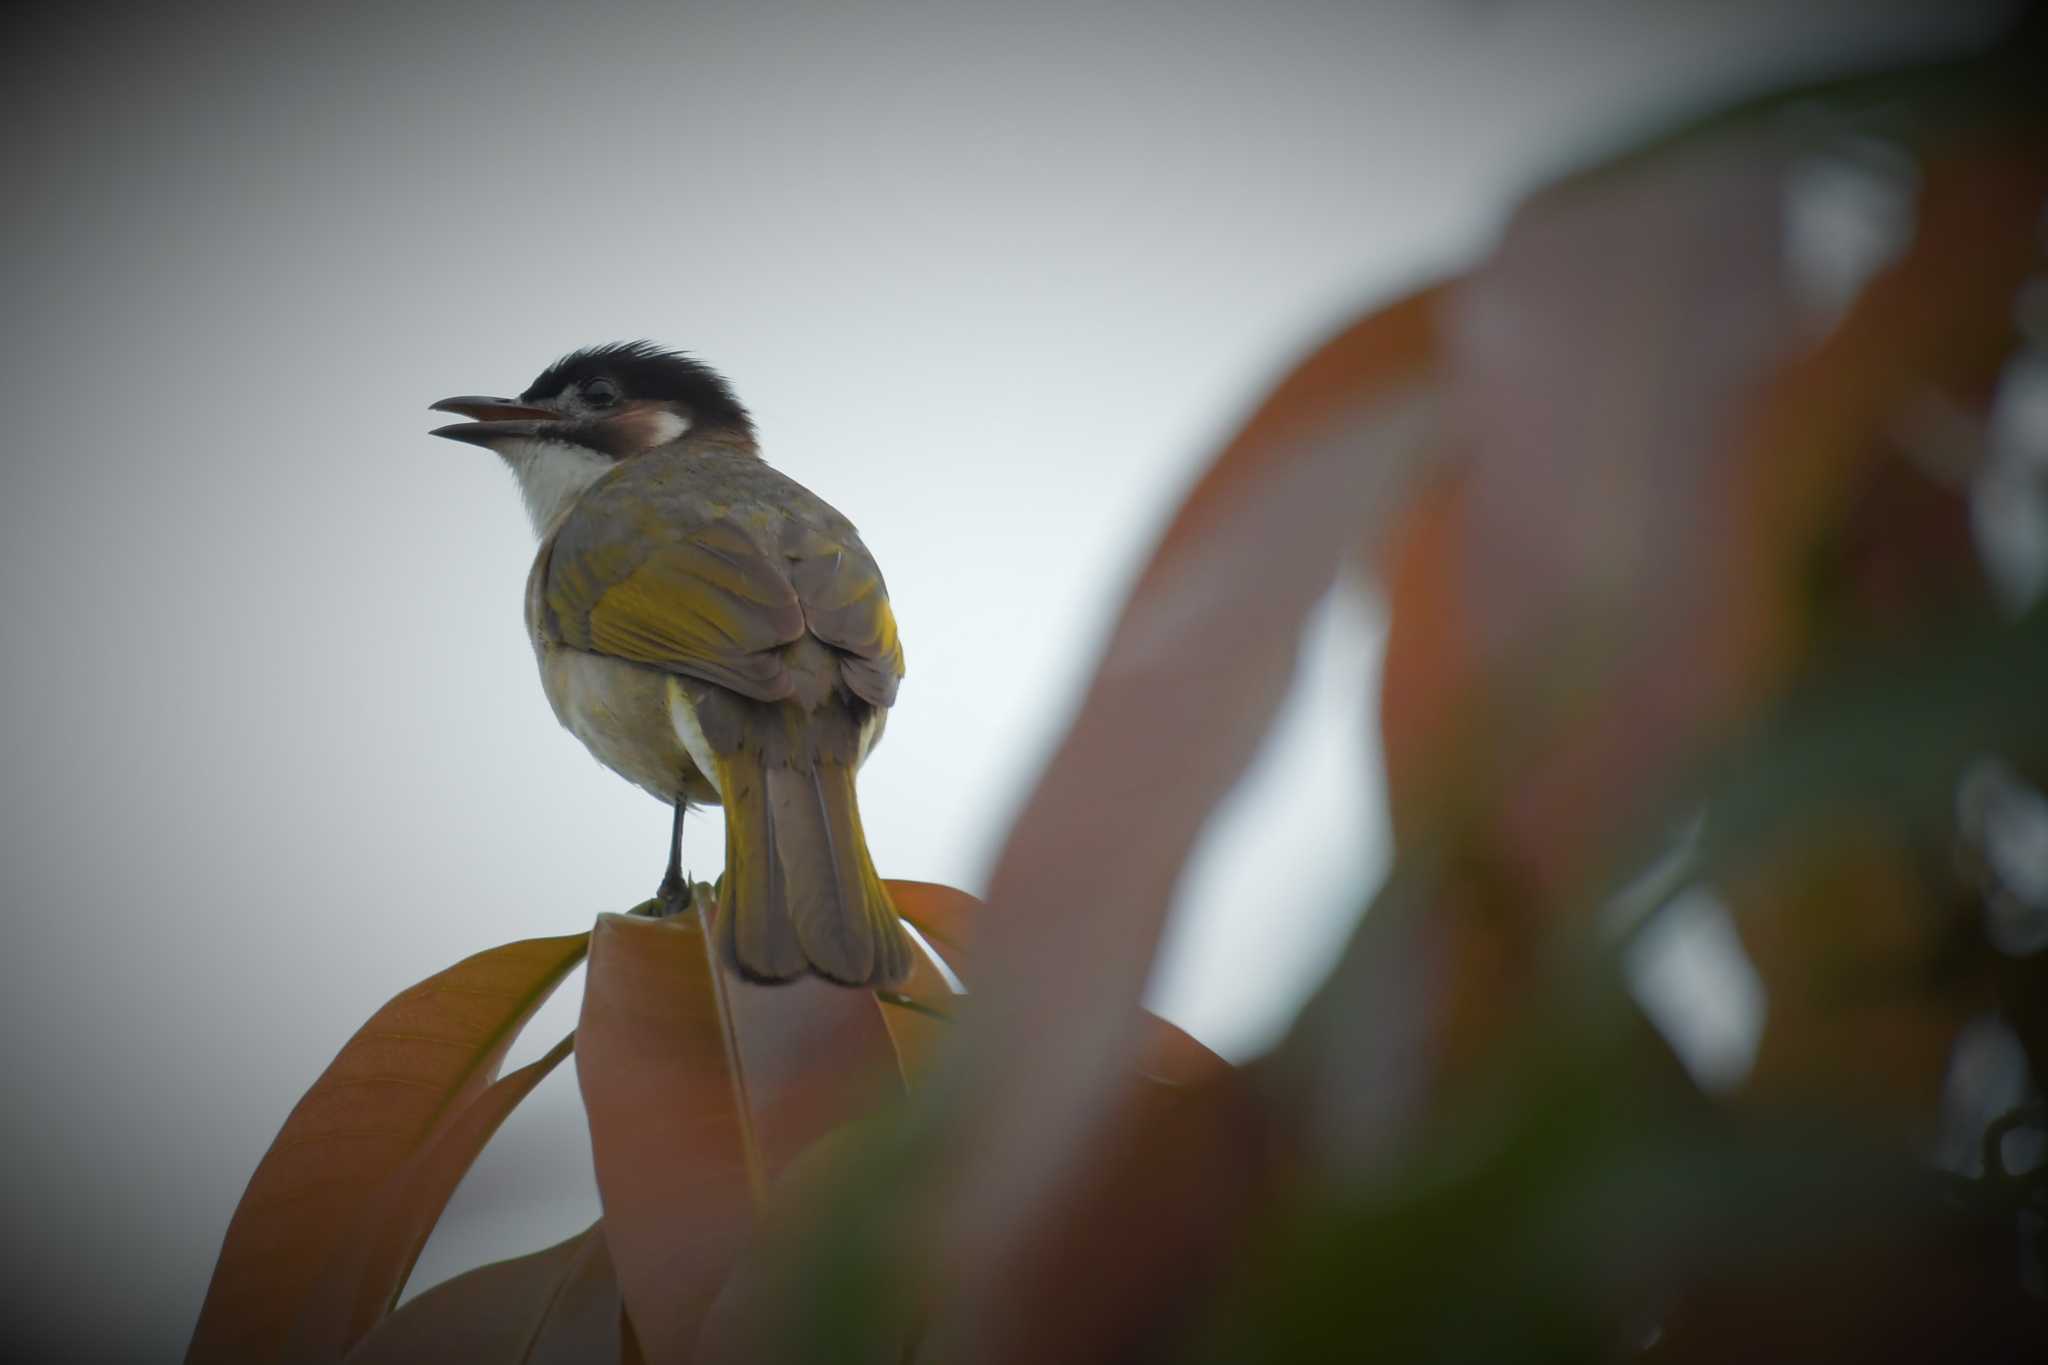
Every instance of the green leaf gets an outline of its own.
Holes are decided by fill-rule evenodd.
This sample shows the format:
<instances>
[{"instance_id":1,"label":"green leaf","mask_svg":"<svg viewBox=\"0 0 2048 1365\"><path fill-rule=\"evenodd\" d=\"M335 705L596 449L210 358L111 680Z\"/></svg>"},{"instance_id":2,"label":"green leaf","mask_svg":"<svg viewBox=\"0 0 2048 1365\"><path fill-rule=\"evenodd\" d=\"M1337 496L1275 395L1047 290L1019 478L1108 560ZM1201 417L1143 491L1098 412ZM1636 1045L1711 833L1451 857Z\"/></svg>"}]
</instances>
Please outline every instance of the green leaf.
<instances>
[{"instance_id":1,"label":"green leaf","mask_svg":"<svg viewBox=\"0 0 2048 1365\"><path fill-rule=\"evenodd\" d=\"M188 1365L337 1361L349 1343L328 1333L315 1351L293 1344L308 1332L307 1311L324 1316L336 1296L381 1298L387 1308L419 1248L407 1235L391 1239L379 1219L416 1225L421 1206L385 1189L393 1179L424 1170L414 1160L462 1123L470 1105L485 1093L519 1030L587 951L588 934L516 942L473 956L394 997L348 1042L292 1112L250 1181L231 1223L187 1354ZM366 1239L384 1246L383 1257L351 1255ZM425 1179L415 1193L430 1202L439 1182ZM442 1150L438 1161L452 1160L463 1150L460 1141Z\"/></svg>"},{"instance_id":2,"label":"green leaf","mask_svg":"<svg viewBox=\"0 0 2048 1365\"><path fill-rule=\"evenodd\" d=\"M1954 777L1968 760L1988 754L2034 758L2048 753L2048 602L2011 621L1966 620L1913 639L1910 646L1845 659L1764 717L1754 734L1719 753L1702 783L1711 813L1698 859L1703 867L1716 867L1810 835L1844 801L1880 791L1899 820L1938 830L1953 818Z\"/></svg>"}]
</instances>

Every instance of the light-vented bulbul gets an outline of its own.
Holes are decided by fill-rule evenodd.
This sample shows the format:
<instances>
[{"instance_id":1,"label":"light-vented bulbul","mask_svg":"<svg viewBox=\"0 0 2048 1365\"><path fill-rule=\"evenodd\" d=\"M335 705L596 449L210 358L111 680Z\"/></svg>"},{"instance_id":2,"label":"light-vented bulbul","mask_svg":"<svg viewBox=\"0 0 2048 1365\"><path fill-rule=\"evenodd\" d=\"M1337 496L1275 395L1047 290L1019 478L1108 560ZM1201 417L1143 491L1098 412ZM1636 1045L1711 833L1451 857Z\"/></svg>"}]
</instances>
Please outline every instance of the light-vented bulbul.
<instances>
[{"instance_id":1,"label":"light-vented bulbul","mask_svg":"<svg viewBox=\"0 0 2048 1365\"><path fill-rule=\"evenodd\" d=\"M849 986L898 982L909 972L911 948L869 855L856 800L855 773L880 737L904 671L904 656L881 572L848 518L762 460L751 419L721 375L695 360L642 341L579 350L548 367L518 398L452 397L432 406L474 420L438 428L434 434L492 449L515 473L540 544L527 581L525 612L545 691L559 720L604 764L675 809L668 864L658 895L672 907L689 901L679 862L683 818L690 805L722 804L727 830L715 930L724 955L748 978L780 982L809 971Z\"/></svg>"}]
</instances>

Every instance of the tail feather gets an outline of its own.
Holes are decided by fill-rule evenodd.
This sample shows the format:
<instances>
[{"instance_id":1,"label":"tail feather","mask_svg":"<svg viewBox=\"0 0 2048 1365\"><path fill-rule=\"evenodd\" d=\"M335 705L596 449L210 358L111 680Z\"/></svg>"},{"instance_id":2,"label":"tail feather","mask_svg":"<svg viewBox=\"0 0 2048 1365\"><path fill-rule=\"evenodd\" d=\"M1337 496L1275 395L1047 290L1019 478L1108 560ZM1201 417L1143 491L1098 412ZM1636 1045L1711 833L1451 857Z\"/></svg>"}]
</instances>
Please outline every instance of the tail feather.
<instances>
[{"instance_id":1,"label":"tail feather","mask_svg":"<svg viewBox=\"0 0 2048 1365\"><path fill-rule=\"evenodd\" d=\"M875 985L902 981L911 968L910 946L868 852L859 818L851 767L826 759L805 768L754 761L722 761L720 774L727 815L727 874L721 893L719 937L726 956L744 975L761 980L787 980L807 969L847 985Z\"/></svg>"},{"instance_id":2,"label":"tail feather","mask_svg":"<svg viewBox=\"0 0 2048 1365\"><path fill-rule=\"evenodd\" d=\"M724 758L718 765L719 786L726 815L725 872L720 884L716 932L723 957L746 976L764 980L786 980L802 973L807 963L785 907L787 900L782 867L776 851L776 825L769 812L766 776L758 755L739 753Z\"/></svg>"},{"instance_id":3,"label":"tail feather","mask_svg":"<svg viewBox=\"0 0 2048 1365\"><path fill-rule=\"evenodd\" d=\"M820 763L812 772L815 800L830 841L839 914L844 921L861 922L874 945L869 981L873 983L899 983L909 975L912 963L909 944L892 901L873 864L860 819L853 768L837 763ZM803 935L804 918L796 919L800 939Z\"/></svg>"}]
</instances>

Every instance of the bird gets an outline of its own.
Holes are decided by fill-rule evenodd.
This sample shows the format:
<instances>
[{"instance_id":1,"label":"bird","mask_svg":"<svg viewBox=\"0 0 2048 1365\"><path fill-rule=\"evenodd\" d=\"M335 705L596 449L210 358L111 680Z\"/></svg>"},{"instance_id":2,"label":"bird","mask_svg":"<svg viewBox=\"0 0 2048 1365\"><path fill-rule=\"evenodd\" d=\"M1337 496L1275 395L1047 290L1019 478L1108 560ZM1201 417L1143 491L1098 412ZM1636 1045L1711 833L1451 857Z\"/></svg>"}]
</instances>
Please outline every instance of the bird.
<instances>
[{"instance_id":1,"label":"bird","mask_svg":"<svg viewBox=\"0 0 2048 1365\"><path fill-rule=\"evenodd\" d=\"M751 416L722 375L689 355L640 340L578 349L551 364L516 398L456 396L430 406L466 419L431 434L493 451L514 474L539 543L525 586L525 617L544 691L559 721L604 765L674 809L667 866L656 893L661 914L686 912L692 896L680 865L683 822L689 808L719 804L725 810L725 867L716 887L713 932L721 957L746 980L774 983L812 974L851 987L898 984L910 973L913 949L866 846L854 777L881 737L906 667L897 624L880 568L848 518L764 460Z\"/></svg>"}]
</instances>

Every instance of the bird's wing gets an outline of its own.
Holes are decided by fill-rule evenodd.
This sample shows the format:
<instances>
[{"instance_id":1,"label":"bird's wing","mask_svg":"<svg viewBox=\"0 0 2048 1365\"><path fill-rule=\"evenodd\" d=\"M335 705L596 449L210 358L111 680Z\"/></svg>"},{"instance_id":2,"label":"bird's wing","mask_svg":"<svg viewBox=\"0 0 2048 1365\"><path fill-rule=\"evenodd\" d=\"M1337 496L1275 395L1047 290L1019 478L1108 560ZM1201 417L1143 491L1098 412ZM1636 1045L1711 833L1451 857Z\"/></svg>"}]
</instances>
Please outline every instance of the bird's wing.
<instances>
[{"instance_id":1,"label":"bird's wing","mask_svg":"<svg viewBox=\"0 0 2048 1365\"><path fill-rule=\"evenodd\" d=\"M892 705L906 667L896 621L878 565L849 526L846 534L789 523L784 552L791 569L791 579L811 634L844 653L840 671L851 691L879 708Z\"/></svg>"},{"instance_id":2,"label":"bird's wing","mask_svg":"<svg viewBox=\"0 0 2048 1365\"><path fill-rule=\"evenodd\" d=\"M902 649L879 570L857 536L802 524L773 510L695 517L626 506L601 497L580 503L555 534L537 585L541 628L565 645L705 679L764 702L787 697L794 687L781 650L809 633L842 653L841 673L852 692L879 707L892 704L903 669Z\"/></svg>"}]
</instances>

